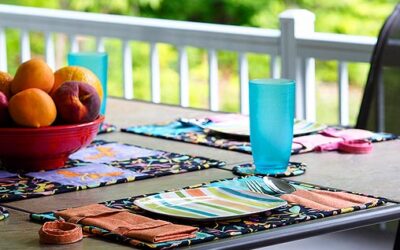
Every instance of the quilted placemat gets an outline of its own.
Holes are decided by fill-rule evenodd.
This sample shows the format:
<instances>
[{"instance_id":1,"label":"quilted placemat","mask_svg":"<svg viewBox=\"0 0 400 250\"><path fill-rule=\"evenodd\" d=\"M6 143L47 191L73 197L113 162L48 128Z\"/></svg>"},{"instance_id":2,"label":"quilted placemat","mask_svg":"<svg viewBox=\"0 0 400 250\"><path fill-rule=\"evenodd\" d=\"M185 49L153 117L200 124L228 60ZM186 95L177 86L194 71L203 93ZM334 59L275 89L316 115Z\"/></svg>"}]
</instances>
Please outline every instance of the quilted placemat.
<instances>
[{"instance_id":1,"label":"quilted placemat","mask_svg":"<svg viewBox=\"0 0 400 250\"><path fill-rule=\"evenodd\" d=\"M210 168L223 166L224 162L201 157L180 154L145 148L133 145L97 140L87 147L71 155L69 160L64 168L55 170L24 173L12 173L4 170L0 170L0 202L11 201L82 190L90 188L95 188L115 184L135 181L149 178L182 173Z\"/></svg>"},{"instance_id":2,"label":"quilted placemat","mask_svg":"<svg viewBox=\"0 0 400 250\"><path fill-rule=\"evenodd\" d=\"M5 219L9 217L9 213L7 209L3 207L0 207L0 221Z\"/></svg>"},{"instance_id":3,"label":"quilted placemat","mask_svg":"<svg viewBox=\"0 0 400 250\"><path fill-rule=\"evenodd\" d=\"M100 125L98 134L101 134L108 133L116 131L116 129L117 129L115 125L105 122L104 122Z\"/></svg>"},{"instance_id":4,"label":"quilted placemat","mask_svg":"<svg viewBox=\"0 0 400 250\"><path fill-rule=\"evenodd\" d=\"M154 137L179 141L195 144L203 145L222 149L251 154L251 146L249 142L232 139L224 138L218 135L205 133L203 129L199 127L178 121L174 121L167 124L158 124L138 126L134 126L126 128L122 128L121 131L124 132ZM372 137L368 139L372 142L377 142L396 139L396 135L385 133L374 133ZM313 149L304 147L294 143L292 147L292 154L299 154L313 151Z\"/></svg>"},{"instance_id":5,"label":"quilted placemat","mask_svg":"<svg viewBox=\"0 0 400 250\"><path fill-rule=\"evenodd\" d=\"M134 200L148 195L139 196L105 202L103 204L111 208L126 209L133 213L141 214L156 219L161 219L182 224L188 224L199 227L199 231L196 238L185 240L167 242L155 244L140 241L116 234L110 232L101 228L90 226L83 226L83 230L87 233L125 244L129 244L137 247L149 249L164 249L191 245L199 243L251 233L304 222L356 211L358 210L367 209L385 204L388 201L384 198L377 198L377 201L372 203L330 211L323 211L309 208L296 204L292 204L262 213L252 215L240 218L222 221L202 222L175 221L169 217L162 217L145 212L133 204ZM215 181L184 188L195 188L204 186L225 187L248 190L245 181L250 179L258 181L262 180L257 176L249 176L247 177L239 177ZM317 186L293 181L289 181L296 189L313 190L327 190L335 192L342 191L336 189ZM31 220L43 223L49 221L56 219L53 212L34 214L30 215Z\"/></svg>"}]
</instances>

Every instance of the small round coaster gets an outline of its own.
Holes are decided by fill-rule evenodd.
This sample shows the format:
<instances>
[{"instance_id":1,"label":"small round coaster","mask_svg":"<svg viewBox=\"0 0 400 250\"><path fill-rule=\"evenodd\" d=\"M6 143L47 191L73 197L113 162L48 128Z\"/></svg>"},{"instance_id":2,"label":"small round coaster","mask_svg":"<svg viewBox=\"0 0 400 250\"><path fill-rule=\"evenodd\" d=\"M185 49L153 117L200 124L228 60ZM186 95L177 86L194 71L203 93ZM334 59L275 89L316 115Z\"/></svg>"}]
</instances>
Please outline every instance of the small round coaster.
<instances>
[{"instance_id":1,"label":"small round coaster","mask_svg":"<svg viewBox=\"0 0 400 250\"><path fill-rule=\"evenodd\" d=\"M0 221L5 219L9 217L9 213L7 209L3 207L0 207Z\"/></svg>"},{"instance_id":2,"label":"small round coaster","mask_svg":"<svg viewBox=\"0 0 400 250\"><path fill-rule=\"evenodd\" d=\"M108 133L116 131L117 129L115 125L104 122L100 125L99 129L98 134Z\"/></svg>"},{"instance_id":3,"label":"small round coaster","mask_svg":"<svg viewBox=\"0 0 400 250\"><path fill-rule=\"evenodd\" d=\"M296 162L289 162L287 170L285 172L272 174L264 174L266 175L260 174L256 174L257 175L265 176L278 177L283 177L296 176L304 174L306 170L306 165L302 163ZM233 170L233 173L240 176L255 175L255 170L255 166L251 163L244 163L246 164L241 164L233 167L232 172Z\"/></svg>"}]
</instances>

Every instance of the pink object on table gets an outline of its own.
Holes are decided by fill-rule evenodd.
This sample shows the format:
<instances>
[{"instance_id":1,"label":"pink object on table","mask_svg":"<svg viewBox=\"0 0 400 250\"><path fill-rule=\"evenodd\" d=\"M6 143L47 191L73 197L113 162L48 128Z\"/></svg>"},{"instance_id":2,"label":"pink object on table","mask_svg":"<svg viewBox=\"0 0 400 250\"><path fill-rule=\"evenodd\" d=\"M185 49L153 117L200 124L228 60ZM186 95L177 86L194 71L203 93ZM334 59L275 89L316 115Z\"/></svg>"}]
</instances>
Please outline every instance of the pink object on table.
<instances>
[{"instance_id":1,"label":"pink object on table","mask_svg":"<svg viewBox=\"0 0 400 250\"><path fill-rule=\"evenodd\" d=\"M378 201L377 199L349 193L341 192L336 192L321 190L314 190L310 191L306 190L297 190L290 194L283 194L280 198L292 203L319 210L329 211L357 206L361 206L367 203L373 203Z\"/></svg>"},{"instance_id":2,"label":"pink object on table","mask_svg":"<svg viewBox=\"0 0 400 250\"><path fill-rule=\"evenodd\" d=\"M295 137L293 140L294 145L300 145L304 147L309 150L324 151L339 150L344 152L353 153L367 153L371 152L372 148L372 144L364 139L369 138L373 136L372 132L366 130L356 129L348 129L340 130L329 128L322 131L321 133L307 136Z\"/></svg>"},{"instance_id":3,"label":"pink object on table","mask_svg":"<svg viewBox=\"0 0 400 250\"><path fill-rule=\"evenodd\" d=\"M293 138L293 143L298 144L304 147L309 150L313 150L322 145L329 145L337 143L343 141L343 139L339 138L325 136L321 134L315 134L311 135L303 136Z\"/></svg>"},{"instance_id":4,"label":"pink object on table","mask_svg":"<svg viewBox=\"0 0 400 250\"><path fill-rule=\"evenodd\" d=\"M374 133L370 131L359 129L346 129L340 130L332 128L327 128L322 131L321 134L324 135L332 137L341 138L346 141L356 140L365 139L372 137Z\"/></svg>"},{"instance_id":5,"label":"pink object on table","mask_svg":"<svg viewBox=\"0 0 400 250\"><path fill-rule=\"evenodd\" d=\"M367 140L356 140L354 141L348 141L340 142L338 146L338 150L343 152L359 154L366 154L371 152L373 148L373 146L371 142Z\"/></svg>"}]
</instances>

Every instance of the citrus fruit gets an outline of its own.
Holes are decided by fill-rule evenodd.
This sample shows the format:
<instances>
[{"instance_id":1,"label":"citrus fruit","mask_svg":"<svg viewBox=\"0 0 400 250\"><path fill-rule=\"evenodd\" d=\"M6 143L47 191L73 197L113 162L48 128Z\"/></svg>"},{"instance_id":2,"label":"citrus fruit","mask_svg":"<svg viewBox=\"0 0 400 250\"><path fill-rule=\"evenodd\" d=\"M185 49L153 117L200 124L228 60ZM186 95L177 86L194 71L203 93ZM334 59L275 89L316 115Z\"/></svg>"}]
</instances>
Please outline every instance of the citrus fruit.
<instances>
[{"instance_id":1,"label":"citrus fruit","mask_svg":"<svg viewBox=\"0 0 400 250\"><path fill-rule=\"evenodd\" d=\"M54 102L48 94L42 90L37 88L32 88L23 90L18 93L11 98L9 102L9 112L13 121L19 125L29 127L36 127L49 126L55 121L57 113L56 107Z\"/></svg>"},{"instance_id":2,"label":"citrus fruit","mask_svg":"<svg viewBox=\"0 0 400 250\"><path fill-rule=\"evenodd\" d=\"M11 82L13 79L13 77L9 74L5 72L0 71L0 91L4 93L8 99L11 95L10 88Z\"/></svg>"},{"instance_id":3,"label":"citrus fruit","mask_svg":"<svg viewBox=\"0 0 400 250\"><path fill-rule=\"evenodd\" d=\"M31 59L21 64L18 68L13 80L11 84L11 92L13 95L23 90L31 88L37 88L42 90L48 93L53 88L54 82L54 76L52 70L43 60L39 59Z\"/></svg>"},{"instance_id":4,"label":"citrus fruit","mask_svg":"<svg viewBox=\"0 0 400 250\"><path fill-rule=\"evenodd\" d=\"M52 95L53 95L58 87L63 83L69 81L77 81L86 83L90 85L95 88L98 95L99 95L101 102L103 98L103 91L102 86L99 79L98 78L93 72L86 68L77 66L66 66L56 71L54 74L55 81L54 82L54 86L50 93Z\"/></svg>"}]
</instances>

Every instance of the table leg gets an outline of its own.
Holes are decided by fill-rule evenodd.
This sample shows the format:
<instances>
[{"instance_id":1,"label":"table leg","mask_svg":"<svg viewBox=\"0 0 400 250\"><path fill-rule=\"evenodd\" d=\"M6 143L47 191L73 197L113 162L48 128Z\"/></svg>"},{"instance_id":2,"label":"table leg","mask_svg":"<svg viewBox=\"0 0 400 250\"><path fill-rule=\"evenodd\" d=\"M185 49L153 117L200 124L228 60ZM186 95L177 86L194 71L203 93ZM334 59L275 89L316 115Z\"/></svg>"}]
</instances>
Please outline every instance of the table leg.
<instances>
[{"instance_id":1,"label":"table leg","mask_svg":"<svg viewBox=\"0 0 400 250\"><path fill-rule=\"evenodd\" d=\"M392 249L396 250L400 249L400 221L399 219L398 223L396 235L394 244L394 248Z\"/></svg>"}]
</instances>

